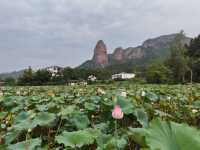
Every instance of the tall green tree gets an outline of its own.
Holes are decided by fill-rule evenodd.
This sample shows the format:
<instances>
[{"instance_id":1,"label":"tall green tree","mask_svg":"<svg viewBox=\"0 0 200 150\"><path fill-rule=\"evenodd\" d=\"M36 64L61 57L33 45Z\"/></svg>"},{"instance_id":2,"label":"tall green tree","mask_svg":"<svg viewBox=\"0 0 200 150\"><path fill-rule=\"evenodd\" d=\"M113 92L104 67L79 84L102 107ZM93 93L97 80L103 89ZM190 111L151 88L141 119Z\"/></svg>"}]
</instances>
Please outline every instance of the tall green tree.
<instances>
[{"instance_id":1,"label":"tall green tree","mask_svg":"<svg viewBox=\"0 0 200 150\"><path fill-rule=\"evenodd\" d=\"M12 77L8 77L4 79L5 84L11 86L15 85L16 84L16 80Z\"/></svg>"},{"instance_id":2,"label":"tall green tree","mask_svg":"<svg viewBox=\"0 0 200 150\"><path fill-rule=\"evenodd\" d=\"M51 73L44 69L42 69L37 71L36 71L34 75L34 79L32 80L34 80L34 84L37 85L44 85L48 84L51 80L52 75L51 74Z\"/></svg>"},{"instance_id":3,"label":"tall green tree","mask_svg":"<svg viewBox=\"0 0 200 150\"><path fill-rule=\"evenodd\" d=\"M189 62L190 70L190 74L191 82L192 82L194 78L194 81L199 82L200 82L200 66L199 68L200 64L200 35L196 37L197 38L192 39L189 46L187 46L187 50L186 55L187 55L189 60L190 60Z\"/></svg>"},{"instance_id":4,"label":"tall green tree","mask_svg":"<svg viewBox=\"0 0 200 150\"><path fill-rule=\"evenodd\" d=\"M154 62L152 63L148 66L146 72L146 76L145 74L148 83L158 83L156 84L165 83L170 83L172 80L172 71L165 65L161 62Z\"/></svg>"},{"instance_id":5,"label":"tall green tree","mask_svg":"<svg viewBox=\"0 0 200 150\"><path fill-rule=\"evenodd\" d=\"M33 83L33 71L31 67L27 68L29 69L24 70L24 72L22 76L20 78L19 76L18 83L18 84L23 85L32 85Z\"/></svg>"},{"instance_id":6,"label":"tall green tree","mask_svg":"<svg viewBox=\"0 0 200 150\"><path fill-rule=\"evenodd\" d=\"M189 56L193 58L198 59L200 58L200 35L197 36L197 37L191 40L190 45L186 48L188 49L187 54Z\"/></svg>"},{"instance_id":7,"label":"tall green tree","mask_svg":"<svg viewBox=\"0 0 200 150\"><path fill-rule=\"evenodd\" d=\"M171 53L167 63L173 72L174 80L180 82L185 82L185 77L186 73L189 69L188 64L188 60L186 56L185 57L186 49L186 48L183 42L185 35L183 31L181 31L176 37L173 43L171 44L170 49Z\"/></svg>"},{"instance_id":8,"label":"tall green tree","mask_svg":"<svg viewBox=\"0 0 200 150\"><path fill-rule=\"evenodd\" d=\"M73 69L69 67L68 67L64 69L63 74L64 81L67 82L70 80L75 80L76 78L76 77L75 73Z\"/></svg>"}]
</instances>

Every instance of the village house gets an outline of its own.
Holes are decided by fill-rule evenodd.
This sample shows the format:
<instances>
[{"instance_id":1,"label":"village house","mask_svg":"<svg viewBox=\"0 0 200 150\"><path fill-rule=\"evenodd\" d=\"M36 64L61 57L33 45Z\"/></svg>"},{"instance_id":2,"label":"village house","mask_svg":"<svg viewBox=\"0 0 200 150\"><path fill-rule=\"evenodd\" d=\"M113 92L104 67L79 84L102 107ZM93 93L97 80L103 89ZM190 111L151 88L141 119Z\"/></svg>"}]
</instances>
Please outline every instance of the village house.
<instances>
[{"instance_id":1,"label":"village house","mask_svg":"<svg viewBox=\"0 0 200 150\"><path fill-rule=\"evenodd\" d=\"M94 75L90 75L88 78L88 81L96 81L97 79Z\"/></svg>"},{"instance_id":2,"label":"village house","mask_svg":"<svg viewBox=\"0 0 200 150\"><path fill-rule=\"evenodd\" d=\"M85 86L89 84L85 81L73 80L70 81L68 81L67 85L71 86L75 86L80 85Z\"/></svg>"},{"instance_id":3,"label":"village house","mask_svg":"<svg viewBox=\"0 0 200 150\"><path fill-rule=\"evenodd\" d=\"M85 86L89 84L85 81L81 81L79 84Z\"/></svg>"},{"instance_id":4,"label":"village house","mask_svg":"<svg viewBox=\"0 0 200 150\"><path fill-rule=\"evenodd\" d=\"M0 86L6 85L5 84L5 82L1 81L0 82Z\"/></svg>"},{"instance_id":5,"label":"village house","mask_svg":"<svg viewBox=\"0 0 200 150\"><path fill-rule=\"evenodd\" d=\"M135 78L136 75L133 73L127 73L123 72L121 73L112 75L112 79L115 80L126 80Z\"/></svg>"},{"instance_id":6,"label":"village house","mask_svg":"<svg viewBox=\"0 0 200 150\"><path fill-rule=\"evenodd\" d=\"M59 76L63 73L62 72L63 68L58 66L50 66L52 67L47 67L46 70L51 73L52 77Z\"/></svg>"}]
</instances>

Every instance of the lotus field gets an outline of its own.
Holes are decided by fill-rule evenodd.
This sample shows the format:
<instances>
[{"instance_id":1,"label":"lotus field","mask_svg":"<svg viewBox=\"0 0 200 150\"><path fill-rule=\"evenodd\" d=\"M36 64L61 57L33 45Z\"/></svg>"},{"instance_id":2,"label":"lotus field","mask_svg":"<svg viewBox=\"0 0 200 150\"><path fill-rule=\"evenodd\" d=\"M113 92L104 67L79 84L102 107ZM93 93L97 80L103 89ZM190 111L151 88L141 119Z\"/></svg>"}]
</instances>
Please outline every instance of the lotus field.
<instances>
[{"instance_id":1,"label":"lotus field","mask_svg":"<svg viewBox=\"0 0 200 150\"><path fill-rule=\"evenodd\" d=\"M200 85L141 85L117 83L113 84L105 85L69 86L52 86L30 87L0 87L0 150L200 150Z\"/></svg>"}]
</instances>

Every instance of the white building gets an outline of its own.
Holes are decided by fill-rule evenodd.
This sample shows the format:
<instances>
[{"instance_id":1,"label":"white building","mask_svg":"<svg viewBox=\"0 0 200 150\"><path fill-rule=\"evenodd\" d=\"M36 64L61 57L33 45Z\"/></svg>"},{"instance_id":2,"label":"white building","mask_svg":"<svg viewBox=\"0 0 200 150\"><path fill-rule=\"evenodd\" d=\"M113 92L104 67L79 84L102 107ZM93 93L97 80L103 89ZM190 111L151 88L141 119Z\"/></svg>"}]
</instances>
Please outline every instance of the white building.
<instances>
[{"instance_id":1,"label":"white building","mask_svg":"<svg viewBox=\"0 0 200 150\"><path fill-rule=\"evenodd\" d=\"M80 82L79 84L84 86L88 85L88 83L84 81Z\"/></svg>"},{"instance_id":2,"label":"white building","mask_svg":"<svg viewBox=\"0 0 200 150\"><path fill-rule=\"evenodd\" d=\"M118 79L123 80L131 79L135 78L136 75L133 73L127 73L123 72L121 73L112 75L112 79L114 80Z\"/></svg>"},{"instance_id":3,"label":"white building","mask_svg":"<svg viewBox=\"0 0 200 150\"><path fill-rule=\"evenodd\" d=\"M56 66L50 66L52 67L47 67L46 70L52 74L52 77L59 76L63 69L62 67Z\"/></svg>"},{"instance_id":4,"label":"white building","mask_svg":"<svg viewBox=\"0 0 200 150\"><path fill-rule=\"evenodd\" d=\"M88 81L96 81L97 79L94 75L90 75L88 78Z\"/></svg>"},{"instance_id":5,"label":"white building","mask_svg":"<svg viewBox=\"0 0 200 150\"><path fill-rule=\"evenodd\" d=\"M0 81L0 86L3 86L5 83L6 82Z\"/></svg>"}]
</instances>

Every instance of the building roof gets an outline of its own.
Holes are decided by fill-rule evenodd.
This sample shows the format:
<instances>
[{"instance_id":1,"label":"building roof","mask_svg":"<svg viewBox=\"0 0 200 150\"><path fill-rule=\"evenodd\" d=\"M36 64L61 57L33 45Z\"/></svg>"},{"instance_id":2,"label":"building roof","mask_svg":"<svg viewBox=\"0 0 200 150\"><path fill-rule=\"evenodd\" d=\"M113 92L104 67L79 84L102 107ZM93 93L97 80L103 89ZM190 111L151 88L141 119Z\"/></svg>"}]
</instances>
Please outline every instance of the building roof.
<instances>
[{"instance_id":1,"label":"building roof","mask_svg":"<svg viewBox=\"0 0 200 150\"><path fill-rule=\"evenodd\" d=\"M123 72L119 73L116 73L119 74L136 74L134 73L130 73ZM116 75L116 74L112 74L115 75Z\"/></svg>"}]
</instances>

